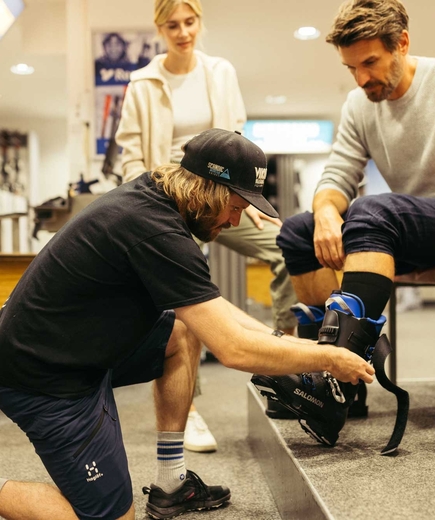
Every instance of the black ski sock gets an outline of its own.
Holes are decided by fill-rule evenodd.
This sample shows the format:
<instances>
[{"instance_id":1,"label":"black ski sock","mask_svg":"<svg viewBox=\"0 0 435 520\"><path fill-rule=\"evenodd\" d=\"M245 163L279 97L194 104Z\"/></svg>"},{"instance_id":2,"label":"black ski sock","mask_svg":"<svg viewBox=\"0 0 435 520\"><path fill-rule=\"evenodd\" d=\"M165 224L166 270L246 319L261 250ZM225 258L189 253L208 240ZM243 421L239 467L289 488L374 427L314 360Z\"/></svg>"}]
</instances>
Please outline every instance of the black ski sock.
<instances>
[{"instance_id":1,"label":"black ski sock","mask_svg":"<svg viewBox=\"0 0 435 520\"><path fill-rule=\"evenodd\" d=\"M366 313L366 317L376 320L380 317L390 297L393 283L389 278L375 273L367 272L344 272L341 288L342 291L359 297L364 303Z\"/></svg>"}]
</instances>

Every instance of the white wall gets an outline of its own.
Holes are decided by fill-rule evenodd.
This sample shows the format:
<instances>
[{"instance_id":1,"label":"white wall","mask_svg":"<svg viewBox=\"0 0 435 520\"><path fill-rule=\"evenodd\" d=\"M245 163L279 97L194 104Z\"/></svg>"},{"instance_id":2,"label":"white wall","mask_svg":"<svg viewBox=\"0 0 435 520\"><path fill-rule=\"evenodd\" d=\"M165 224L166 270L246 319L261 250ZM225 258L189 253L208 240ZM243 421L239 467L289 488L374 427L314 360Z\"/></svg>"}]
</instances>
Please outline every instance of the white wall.
<instances>
[{"instance_id":1,"label":"white wall","mask_svg":"<svg viewBox=\"0 0 435 520\"><path fill-rule=\"evenodd\" d=\"M323 171L328 155L319 154L321 155L301 155L295 156L294 168L300 173L300 185L299 200L301 212L312 210L312 202L315 189Z\"/></svg>"}]
</instances>

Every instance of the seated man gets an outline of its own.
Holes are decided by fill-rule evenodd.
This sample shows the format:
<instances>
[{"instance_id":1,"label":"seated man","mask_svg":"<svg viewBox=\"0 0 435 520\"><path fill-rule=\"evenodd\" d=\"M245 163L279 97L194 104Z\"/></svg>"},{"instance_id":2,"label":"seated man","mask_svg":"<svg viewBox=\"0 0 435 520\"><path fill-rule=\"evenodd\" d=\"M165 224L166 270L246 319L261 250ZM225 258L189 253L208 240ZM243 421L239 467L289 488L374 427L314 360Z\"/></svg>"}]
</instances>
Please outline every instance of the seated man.
<instances>
[{"instance_id":1,"label":"seated man","mask_svg":"<svg viewBox=\"0 0 435 520\"><path fill-rule=\"evenodd\" d=\"M435 199L395 194L383 194L358 198L346 212L343 227L343 241L345 256L344 272L340 290L332 290L325 302L326 313L318 307L300 304L296 310L301 321L300 328L302 332L310 331L318 336L318 343L332 343L349 349L368 360L372 359L385 318L381 314L389 298L394 276L435 267ZM304 373L298 376L253 376L253 383L267 395L275 395L299 416L302 427L318 441L328 445L334 445L345 422L349 407L355 399L357 386L340 383L326 373ZM304 245L308 245L310 236L302 234L298 237ZM314 285L317 274L321 274L320 270L315 270L312 277ZM310 255L306 255L305 263L310 262Z\"/></svg>"},{"instance_id":2,"label":"seated man","mask_svg":"<svg viewBox=\"0 0 435 520\"><path fill-rule=\"evenodd\" d=\"M157 473L155 484L142 489L149 497L147 512L154 518L171 518L190 510L211 509L230 500L230 490L224 486L207 486L194 472L186 470L183 445L184 430L191 401L202 342L225 366L249 372L256 371L279 375L295 372L328 370L335 378L355 384L361 379L372 383L373 367L350 351L288 336L259 323L223 299L210 279L207 263L191 234L205 241L216 239L221 230L238 225L242 210L251 204L274 218L278 214L261 195L266 175L266 157L259 147L237 133L212 128L187 142L181 165L165 165L103 195L68 222L34 259L0 312L0 409L26 433L56 486L0 479L0 516L13 520L39 519L86 520L96 518L132 520L135 516L132 485L112 388L155 380L154 394L157 423Z\"/></svg>"},{"instance_id":3,"label":"seated man","mask_svg":"<svg viewBox=\"0 0 435 520\"><path fill-rule=\"evenodd\" d=\"M392 191L419 197L435 197L435 141L433 137L435 106L432 102L435 85L435 59L409 56L408 14L400 0L347 0L340 8L327 41L336 47L343 63L355 78L358 87L350 92L344 105L336 140L313 199L313 211L291 217L285 221L277 241L282 250L300 304L293 308L299 320L298 333L300 337L316 339L324 318L326 301L339 286L336 272L342 270L346 254L370 251L386 253L385 249L378 249L377 242L388 241L387 254L395 258L397 272L401 273L431 265L430 253L422 256L424 243L421 235L434 215L430 200L419 206L419 199L398 197L362 198L355 201L367 161L372 159ZM357 266L347 260L342 288L347 294L346 299L362 299L366 311L360 306L358 318L369 318L376 321L373 345L381 327L380 315L390 295L393 273L378 272L367 265ZM342 229L347 230L349 226L361 236L358 248L348 249L342 238ZM412 205L416 203L420 221L395 222L404 200L411 219ZM355 415L367 415L363 387L351 411ZM347 223L353 212L358 210L359 222ZM414 241L405 248L408 233L414 233ZM394 245L390 236L392 230L399 234ZM348 407L354 399L347 399Z\"/></svg>"}]
</instances>

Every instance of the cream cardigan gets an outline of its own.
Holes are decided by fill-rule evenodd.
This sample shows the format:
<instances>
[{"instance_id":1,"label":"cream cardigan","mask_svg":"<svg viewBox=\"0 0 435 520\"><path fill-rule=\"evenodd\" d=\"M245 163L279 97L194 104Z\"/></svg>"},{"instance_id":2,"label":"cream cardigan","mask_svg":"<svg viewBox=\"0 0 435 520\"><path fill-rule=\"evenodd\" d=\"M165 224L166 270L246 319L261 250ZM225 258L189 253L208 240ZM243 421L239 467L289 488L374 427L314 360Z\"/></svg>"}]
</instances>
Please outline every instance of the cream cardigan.
<instances>
[{"instance_id":1,"label":"cream cardigan","mask_svg":"<svg viewBox=\"0 0 435 520\"><path fill-rule=\"evenodd\" d=\"M130 181L143 173L163 164L169 163L173 132L173 115L171 101L171 92L165 79L160 72L158 63L166 55L157 55L147 66L132 72L122 109L122 116L116 135L116 141L123 148L122 157L122 170L124 182ZM234 67L227 60L217 57L211 57L199 51L194 52L204 66L209 93L213 119L213 127L241 131L246 120L246 113Z\"/></svg>"}]
</instances>

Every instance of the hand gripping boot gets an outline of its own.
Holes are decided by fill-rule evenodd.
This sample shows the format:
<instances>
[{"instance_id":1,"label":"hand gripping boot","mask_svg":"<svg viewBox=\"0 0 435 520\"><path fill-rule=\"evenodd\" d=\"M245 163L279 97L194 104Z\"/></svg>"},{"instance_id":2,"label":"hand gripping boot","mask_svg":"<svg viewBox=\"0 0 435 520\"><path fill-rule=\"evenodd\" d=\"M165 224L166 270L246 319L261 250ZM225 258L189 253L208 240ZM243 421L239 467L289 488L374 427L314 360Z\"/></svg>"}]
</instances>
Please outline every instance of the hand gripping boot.
<instances>
[{"instance_id":1,"label":"hand gripping boot","mask_svg":"<svg viewBox=\"0 0 435 520\"><path fill-rule=\"evenodd\" d=\"M339 382L327 372L316 373L282 376L268 376L254 375L251 380L263 395L273 396L299 416L301 427L317 441L330 446L334 446L346 421L348 410L354 399L359 385ZM384 361L392 350L384 334L378 341L380 331L386 319L382 316L377 321L366 318L363 303L359 298L350 294L335 291L327 301L325 317L319 333L319 343L335 344L349 349L367 360L372 359L378 380L382 386L396 394L398 402L398 413L393 434L387 446L382 450L382 454L391 453L396 450L401 441L405 429L409 404L409 397L407 393L394 385L387 377L384 370Z\"/></svg>"},{"instance_id":2,"label":"hand gripping boot","mask_svg":"<svg viewBox=\"0 0 435 520\"><path fill-rule=\"evenodd\" d=\"M308 306L302 303L295 304L291 308L298 321L298 337L313 340L318 340L319 331L322 325L325 313L320 308L312 306ZM348 413L348 417L359 418L368 416L368 407L366 404L367 391L365 382L361 381L358 387L357 397L349 408Z\"/></svg>"}]
</instances>

